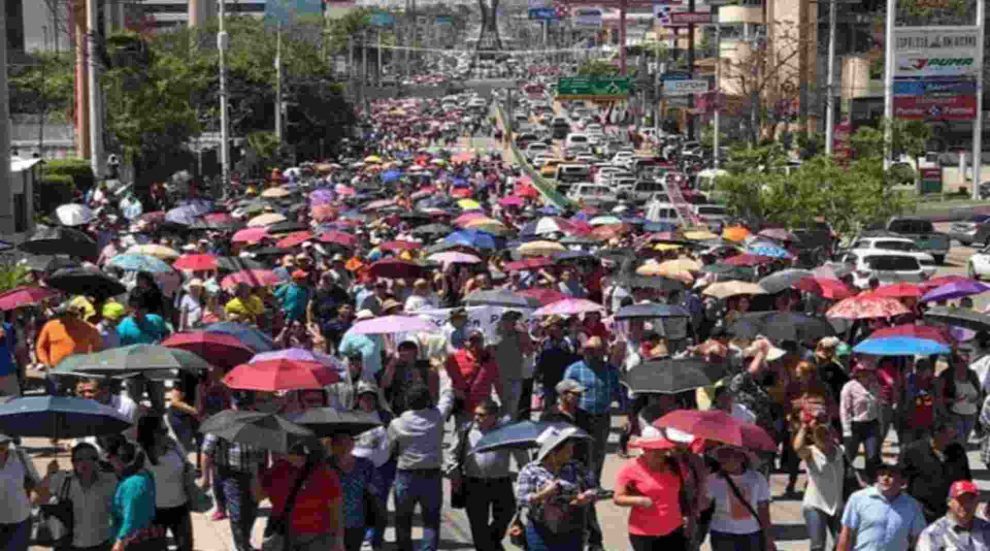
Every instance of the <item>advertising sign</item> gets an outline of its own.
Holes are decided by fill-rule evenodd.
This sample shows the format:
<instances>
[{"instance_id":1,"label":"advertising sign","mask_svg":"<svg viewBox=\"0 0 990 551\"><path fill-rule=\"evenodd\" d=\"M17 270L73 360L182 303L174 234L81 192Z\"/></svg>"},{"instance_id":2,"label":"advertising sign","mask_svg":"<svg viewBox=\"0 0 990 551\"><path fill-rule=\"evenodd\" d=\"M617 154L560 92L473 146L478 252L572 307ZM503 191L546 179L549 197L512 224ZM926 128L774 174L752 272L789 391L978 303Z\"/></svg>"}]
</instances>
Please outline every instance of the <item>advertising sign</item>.
<instances>
[{"instance_id":1,"label":"advertising sign","mask_svg":"<svg viewBox=\"0 0 990 551\"><path fill-rule=\"evenodd\" d=\"M943 52L939 55L929 55L913 53L897 53L895 57L895 77L974 77L978 75L980 70L977 60L977 55L975 51L963 51L956 50Z\"/></svg>"},{"instance_id":2,"label":"advertising sign","mask_svg":"<svg viewBox=\"0 0 990 551\"><path fill-rule=\"evenodd\" d=\"M940 166L920 168L921 184L921 194L938 193L942 193L942 170Z\"/></svg>"},{"instance_id":3,"label":"advertising sign","mask_svg":"<svg viewBox=\"0 0 990 551\"><path fill-rule=\"evenodd\" d=\"M301 19L314 18L318 19L322 17L323 9L323 3L319 0L266 0L265 5L265 19L269 21L279 23L285 25L289 25Z\"/></svg>"},{"instance_id":4,"label":"advertising sign","mask_svg":"<svg viewBox=\"0 0 990 551\"><path fill-rule=\"evenodd\" d=\"M453 16L447 15L437 15L434 20L435 24L440 25L453 25L454 21L453 20Z\"/></svg>"},{"instance_id":5,"label":"advertising sign","mask_svg":"<svg viewBox=\"0 0 990 551\"><path fill-rule=\"evenodd\" d=\"M529 9L529 19L534 20L549 21L557 19L557 13L555 8L549 7L551 8L533 8Z\"/></svg>"},{"instance_id":6,"label":"advertising sign","mask_svg":"<svg viewBox=\"0 0 990 551\"><path fill-rule=\"evenodd\" d=\"M672 12L670 16L671 24L676 25L701 24L710 24L712 21L712 17L711 12Z\"/></svg>"},{"instance_id":7,"label":"advertising sign","mask_svg":"<svg viewBox=\"0 0 990 551\"><path fill-rule=\"evenodd\" d=\"M952 95L950 96L895 96L893 104L895 118L934 121L972 120L976 114L976 97L972 95Z\"/></svg>"},{"instance_id":8,"label":"advertising sign","mask_svg":"<svg viewBox=\"0 0 990 551\"><path fill-rule=\"evenodd\" d=\"M689 80L691 78L691 74L685 71L669 71L661 74L661 81L685 80Z\"/></svg>"},{"instance_id":9,"label":"advertising sign","mask_svg":"<svg viewBox=\"0 0 990 551\"><path fill-rule=\"evenodd\" d=\"M574 26L583 27L602 27L602 10L597 8L580 8L573 11L572 22Z\"/></svg>"},{"instance_id":10,"label":"advertising sign","mask_svg":"<svg viewBox=\"0 0 990 551\"><path fill-rule=\"evenodd\" d=\"M975 51L979 43L978 36L978 31L976 27L901 27L894 30L894 45L896 53L915 53L938 57L944 52Z\"/></svg>"},{"instance_id":11,"label":"advertising sign","mask_svg":"<svg viewBox=\"0 0 990 551\"><path fill-rule=\"evenodd\" d=\"M664 82L664 93L669 96L688 95L707 92L709 88L709 83L705 80L670 80Z\"/></svg>"},{"instance_id":12,"label":"advertising sign","mask_svg":"<svg viewBox=\"0 0 990 551\"><path fill-rule=\"evenodd\" d=\"M976 82L971 79L949 79L929 78L927 79L895 79L893 91L895 96L916 96L939 95L963 95L976 93Z\"/></svg>"},{"instance_id":13,"label":"advertising sign","mask_svg":"<svg viewBox=\"0 0 990 551\"><path fill-rule=\"evenodd\" d=\"M630 77L562 77L558 79L557 92L557 99L573 99L607 100L626 99L630 92Z\"/></svg>"},{"instance_id":14,"label":"advertising sign","mask_svg":"<svg viewBox=\"0 0 990 551\"><path fill-rule=\"evenodd\" d=\"M376 11L370 15L370 25L378 27L386 27L393 26L395 22L395 18L391 13L382 11Z\"/></svg>"}]
</instances>

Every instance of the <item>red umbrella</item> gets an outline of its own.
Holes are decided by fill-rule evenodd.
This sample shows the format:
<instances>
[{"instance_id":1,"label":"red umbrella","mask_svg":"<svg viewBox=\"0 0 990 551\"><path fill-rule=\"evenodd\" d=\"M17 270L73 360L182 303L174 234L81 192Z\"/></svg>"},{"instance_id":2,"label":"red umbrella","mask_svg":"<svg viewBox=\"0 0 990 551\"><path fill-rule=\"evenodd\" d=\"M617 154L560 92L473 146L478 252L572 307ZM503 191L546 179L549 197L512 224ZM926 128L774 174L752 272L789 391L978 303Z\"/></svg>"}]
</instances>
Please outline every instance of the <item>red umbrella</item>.
<instances>
[{"instance_id":1,"label":"red umbrella","mask_svg":"<svg viewBox=\"0 0 990 551\"><path fill-rule=\"evenodd\" d=\"M515 292L517 295L534 299L540 302L541 306L545 306L552 303L569 298L568 295L552 289L536 288L531 288Z\"/></svg>"},{"instance_id":2,"label":"red umbrella","mask_svg":"<svg viewBox=\"0 0 990 551\"><path fill-rule=\"evenodd\" d=\"M162 342L162 346L181 349L194 353L212 363L220 366L229 367L248 362L254 354L254 350L235 337L228 334L199 331L174 334Z\"/></svg>"},{"instance_id":3,"label":"red umbrella","mask_svg":"<svg viewBox=\"0 0 990 551\"><path fill-rule=\"evenodd\" d=\"M520 197L531 199L536 199L539 197L539 193L537 189L531 185L527 184L517 184L515 190L514 194Z\"/></svg>"},{"instance_id":4,"label":"red umbrella","mask_svg":"<svg viewBox=\"0 0 990 551\"><path fill-rule=\"evenodd\" d=\"M451 190L449 194L451 197L463 199L472 197L473 193L473 189L466 187L458 187Z\"/></svg>"},{"instance_id":5,"label":"red umbrella","mask_svg":"<svg viewBox=\"0 0 990 551\"><path fill-rule=\"evenodd\" d=\"M217 224L231 223L235 221L233 217L229 213L223 212L218 212L214 213L209 213L205 214L201 217L203 221L208 223Z\"/></svg>"},{"instance_id":6,"label":"red umbrella","mask_svg":"<svg viewBox=\"0 0 990 551\"><path fill-rule=\"evenodd\" d=\"M394 240L381 243L378 247L383 251L388 251L395 252L416 250L422 248L422 244L416 242L401 240Z\"/></svg>"},{"instance_id":7,"label":"red umbrella","mask_svg":"<svg viewBox=\"0 0 990 551\"><path fill-rule=\"evenodd\" d=\"M244 390L265 391L272 392L288 390L311 389L321 389L325 386L339 382L340 378L335 371L321 363L281 359L248 364L242 364L237 366L224 377L223 382L230 388Z\"/></svg>"},{"instance_id":8,"label":"red umbrella","mask_svg":"<svg viewBox=\"0 0 990 551\"><path fill-rule=\"evenodd\" d=\"M313 238L312 232L307 231L297 231L289 234L276 242L276 247L288 249L299 245Z\"/></svg>"},{"instance_id":9,"label":"red umbrella","mask_svg":"<svg viewBox=\"0 0 990 551\"><path fill-rule=\"evenodd\" d=\"M334 244L347 248L354 248L357 244L357 237L351 234L334 230L330 230L317 236L317 240L323 243Z\"/></svg>"},{"instance_id":10,"label":"red umbrella","mask_svg":"<svg viewBox=\"0 0 990 551\"><path fill-rule=\"evenodd\" d=\"M552 266L554 263L553 259L549 257L530 257L515 261L507 262L504 266L505 269L509 271L516 271L538 269Z\"/></svg>"},{"instance_id":11,"label":"red umbrella","mask_svg":"<svg viewBox=\"0 0 990 551\"><path fill-rule=\"evenodd\" d=\"M925 293L915 284L903 282L898 283L881 286L871 291L866 291L868 296L895 298L909 298L907 297L919 298Z\"/></svg>"},{"instance_id":12,"label":"red umbrella","mask_svg":"<svg viewBox=\"0 0 990 551\"><path fill-rule=\"evenodd\" d=\"M771 257L751 254L752 253L745 253L724 259L721 263L733 266L746 267L750 267L771 262L775 259Z\"/></svg>"},{"instance_id":13,"label":"red umbrella","mask_svg":"<svg viewBox=\"0 0 990 551\"><path fill-rule=\"evenodd\" d=\"M888 318L911 312L900 301L894 298L857 295L842 300L833 306L827 311L826 316L830 318L859 319L882 318Z\"/></svg>"},{"instance_id":14,"label":"red umbrella","mask_svg":"<svg viewBox=\"0 0 990 551\"><path fill-rule=\"evenodd\" d=\"M214 270L218 268L217 256L209 254L188 254L180 257L173 263L173 267L180 270L201 271Z\"/></svg>"},{"instance_id":15,"label":"red umbrella","mask_svg":"<svg viewBox=\"0 0 990 551\"><path fill-rule=\"evenodd\" d=\"M879 329L870 334L870 338L877 338L901 336L921 338L925 339L932 340L946 344L951 344L952 340L945 330L937 327L909 324L905 324L892 327L888 327Z\"/></svg>"},{"instance_id":16,"label":"red umbrella","mask_svg":"<svg viewBox=\"0 0 990 551\"><path fill-rule=\"evenodd\" d=\"M414 278L422 276L424 272L424 267L415 263L397 259L391 258L378 261L372 264L369 268L369 273L374 276L388 278Z\"/></svg>"},{"instance_id":17,"label":"red umbrella","mask_svg":"<svg viewBox=\"0 0 990 551\"><path fill-rule=\"evenodd\" d=\"M231 239L232 243L244 243L253 244L261 242L264 239L269 236L267 227L252 227L248 228L242 229L234 233Z\"/></svg>"},{"instance_id":18,"label":"red umbrella","mask_svg":"<svg viewBox=\"0 0 990 551\"><path fill-rule=\"evenodd\" d=\"M855 293L841 281L834 279L818 277L805 277L794 284L793 288L799 290L814 294L827 299L836 300L840 300L851 296Z\"/></svg>"},{"instance_id":19,"label":"red umbrella","mask_svg":"<svg viewBox=\"0 0 990 551\"><path fill-rule=\"evenodd\" d=\"M223 289L232 289L242 282L252 287L272 286L277 285L283 281L271 270L248 269L236 272L224 277L220 284Z\"/></svg>"},{"instance_id":20,"label":"red umbrella","mask_svg":"<svg viewBox=\"0 0 990 551\"><path fill-rule=\"evenodd\" d=\"M499 205L505 207L521 207L525 205L525 199L518 195L510 195L503 198L498 201Z\"/></svg>"},{"instance_id":21,"label":"red umbrella","mask_svg":"<svg viewBox=\"0 0 990 551\"><path fill-rule=\"evenodd\" d=\"M55 290L42 287L24 286L0 294L0 310L4 311L11 310L24 306L36 304L44 300L58 296L60 294Z\"/></svg>"},{"instance_id":22,"label":"red umbrella","mask_svg":"<svg viewBox=\"0 0 990 551\"><path fill-rule=\"evenodd\" d=\"M769 451L776 451L776 444L772 437L762 428L754 424L743 422L720 410L712 410L704 411L680 409L667 414L655 421L654 426L660 428L672 428L692 434L694 437L739 447Z\"/></svg>"}]
</instances>

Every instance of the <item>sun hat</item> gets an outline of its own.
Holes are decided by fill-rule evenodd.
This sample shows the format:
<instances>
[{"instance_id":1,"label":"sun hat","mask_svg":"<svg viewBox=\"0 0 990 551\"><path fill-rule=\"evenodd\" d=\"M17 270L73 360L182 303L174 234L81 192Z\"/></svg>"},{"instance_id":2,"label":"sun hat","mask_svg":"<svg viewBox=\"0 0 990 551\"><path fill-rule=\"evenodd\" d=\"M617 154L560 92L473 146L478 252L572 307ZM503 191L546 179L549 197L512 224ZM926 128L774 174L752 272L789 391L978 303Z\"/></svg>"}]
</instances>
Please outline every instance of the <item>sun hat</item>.
<instances>
[{"instance_id":1,"label":"sun hat","mask_svg":"<svg viewBox=\"0 0 990 551\"><path fill-rule=\"evenodd\" d=\"M586 439L590 438L586 432L573 426L551 426L546 429L538 436L536 441L540 446L536 459L539 462L556 449L570 439Z\"/></svg>"},{"instance_id":2,"label":"sun hat","mask_svg":"<svg viewBox=\"0 0 990 551\"><path fill-rule=\"evenodd\" d=\"M371 310L363 309L358 311L355 315L355 321L362 321L372 319L376 316L374 314Z\"/></svg>"}]
</instances>

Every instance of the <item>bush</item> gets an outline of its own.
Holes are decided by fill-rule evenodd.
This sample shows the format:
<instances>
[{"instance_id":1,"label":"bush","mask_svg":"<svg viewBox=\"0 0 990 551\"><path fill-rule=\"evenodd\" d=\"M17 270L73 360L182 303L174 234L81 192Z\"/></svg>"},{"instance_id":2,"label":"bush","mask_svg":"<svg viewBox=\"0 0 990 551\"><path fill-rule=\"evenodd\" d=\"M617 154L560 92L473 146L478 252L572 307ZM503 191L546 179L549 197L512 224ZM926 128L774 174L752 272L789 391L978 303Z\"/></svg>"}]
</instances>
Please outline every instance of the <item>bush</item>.
<instances>
[{"instance_id":1,"label":"bush","mask_svg":"<svg viewBox=\"0 0 990 551\"><path fill-rule=\"evenodd\" d=\"M65 159L54 159L46 162L43 169L46 180L48 175L66 176L71 180L75 187L84 193L90 189L95 183L95 178L88 160L79 158L67 158Z\"/></svg>"},{"instance_id":2,"label":"bush","mask_svg":"<svg viewBox=\"0 0 990 551\"><path fill-rule=\"evenodd\" d=\"M35 188L36 209L39 214L50 214L59 206L72 201L76 187L70 175L45 173L40 180Z\"/></svg>"}]
</instances>

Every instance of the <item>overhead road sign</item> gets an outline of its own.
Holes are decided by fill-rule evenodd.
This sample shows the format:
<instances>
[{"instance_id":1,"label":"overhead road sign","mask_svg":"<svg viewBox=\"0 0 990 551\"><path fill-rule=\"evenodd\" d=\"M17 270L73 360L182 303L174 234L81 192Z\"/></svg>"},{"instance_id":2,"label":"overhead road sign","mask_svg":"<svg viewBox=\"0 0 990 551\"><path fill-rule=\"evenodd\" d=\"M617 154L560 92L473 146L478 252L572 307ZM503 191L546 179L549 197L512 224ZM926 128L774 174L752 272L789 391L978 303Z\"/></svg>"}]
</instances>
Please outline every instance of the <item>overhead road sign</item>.
<instances>
[{"instance_id":1,"label":"overhead road sign","mask_svg":"<svg viewBox=\"0 0 990 551\"><path fill-rule=\"evenodd\" d=\"M629 98L630 90L630 77L588 77L580 77L562 77L558 79L557 88L557 99L570 100L616 100Z\"/></svg>"},{"instance_id":2,"label":"overhead road sign","mask_svg":"<svg viewBox=\"0 0 990 551\"><path fill-rule=\"evenodd\" d=\"M529 20L551 21L559 19L555 8L550 7L548 8L529 8Z\"/></svg>"}]
</instances>

